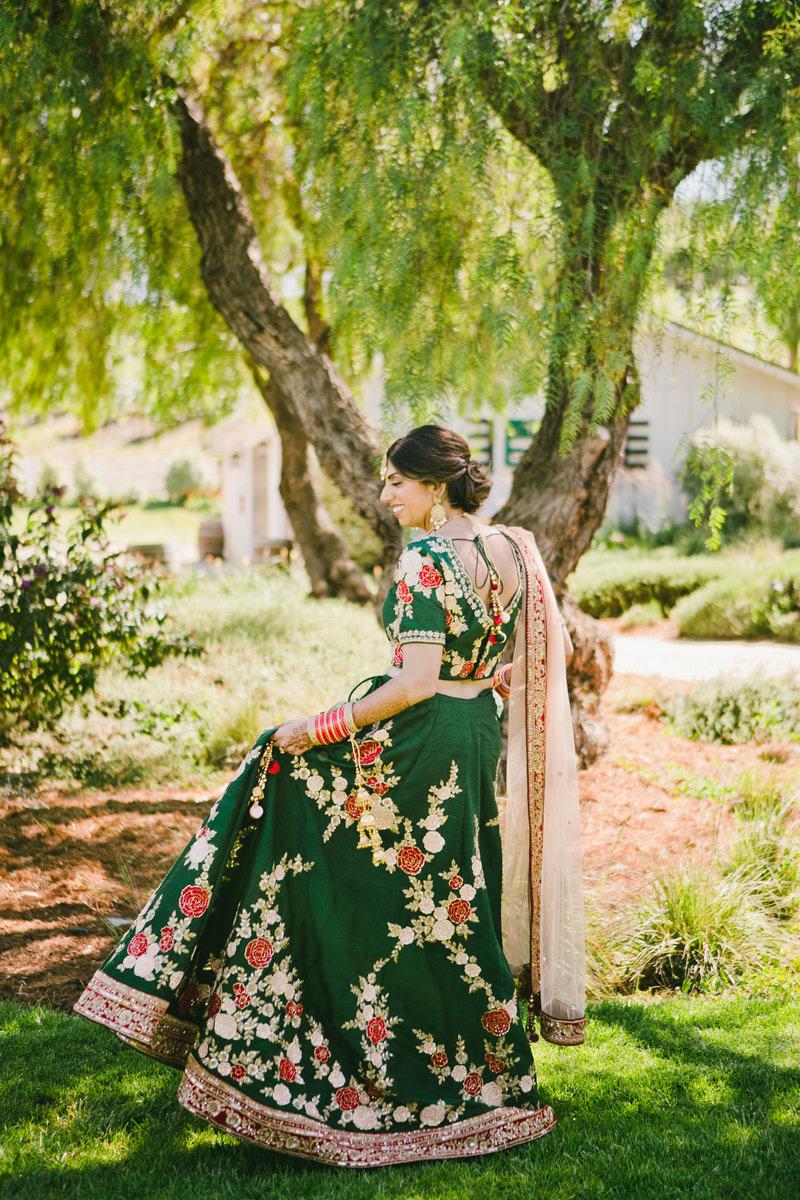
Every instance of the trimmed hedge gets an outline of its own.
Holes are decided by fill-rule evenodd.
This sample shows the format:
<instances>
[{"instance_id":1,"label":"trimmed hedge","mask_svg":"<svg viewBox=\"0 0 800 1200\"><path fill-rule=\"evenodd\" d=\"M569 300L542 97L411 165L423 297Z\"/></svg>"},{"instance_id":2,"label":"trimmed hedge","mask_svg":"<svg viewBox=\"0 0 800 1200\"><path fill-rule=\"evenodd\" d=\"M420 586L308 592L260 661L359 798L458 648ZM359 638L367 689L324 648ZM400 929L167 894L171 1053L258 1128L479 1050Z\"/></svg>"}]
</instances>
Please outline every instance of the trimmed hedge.
<instances>
[{"instance_id":1,"label":"trimmed hedge","mask_svg":"<svg viewBox=\"0 0 800 1200\"><path fill-rule=\"evenodd\" d=\"M581 609L594 618L619 616L635 604L647 604L655 599L666 612L682 597L729 573L730 566L719 560L702 556L681 557L676 555L660 558L621 553L610 555L606 561L598 560L582 561L567 581L569 592Z\"/></svg>"},{"instance_id":2,"label":"trimmed hedge","mask_svg":"<svg viewBox=\"0 0 800 1200\"><path fill-rule=\"evenodd\" d=\"M750 565L732 570L722 578L710 582L680 599L670 614L677 625L681 636L700 638L740 639L755 638L773 638L800 643L800 550L790 550L776 562Z\"/></svg>"}]
</instances>

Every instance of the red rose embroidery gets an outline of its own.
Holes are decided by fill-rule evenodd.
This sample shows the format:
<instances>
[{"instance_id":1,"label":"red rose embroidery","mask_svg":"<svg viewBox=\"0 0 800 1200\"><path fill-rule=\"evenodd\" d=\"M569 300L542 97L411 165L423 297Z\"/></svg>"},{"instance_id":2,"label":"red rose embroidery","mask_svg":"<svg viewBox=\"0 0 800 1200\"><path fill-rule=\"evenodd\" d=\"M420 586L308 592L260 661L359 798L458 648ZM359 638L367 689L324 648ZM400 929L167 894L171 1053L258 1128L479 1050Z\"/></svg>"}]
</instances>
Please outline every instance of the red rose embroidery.
<instances>
[{"instance_id":1,"label":"red rose embroidery","mask_svg":"<svg viewBox=\"0 0 800 1200\"><path fill-rule=\"evenodd\" d=\"M485 1059L491 1071L496 1074L503 1072L505 1069L505 1062L490 1052L485 1055Z\"/></svg>"},{"instance_id":2,"label":"red rose embroidery","mask_svg":"<svg viewBox=\"0 0 800 1200\"><path fill-rule=\"evenodd\" d=\"M482 663L475 669L475 677L478 678L482 677L485 674L488 664Z\"/></svg>"},{"instance_id":3,"label":"red rose embroidery","mask_svg":"<svg viewBox=\"0 0 800 1200\"><path fill-rule=\"evenodd\" d=\"M221 1005L221 998L220 994L215 992L210 998L207 1007L207 1012L209 1016L214 1016L220 1011Z\"/></svg>"},{"instance_id":4,"label":"red rose embroidery","mask_svg":"<svg viewBox=\"0 0 800 1200\"><path fill-rule=\"evenodd\" d=\"M231 1078L238 1081L242 1079L246 1073L245 1068L242 1064L235 1064L231 1069Z\"/></svg>"},{"instance_id":5,"label":"red rose embroidery","mask_svg":"<svg viewBox=\"0 0 800 1200\"><path fill-rule=\"evenodd\" d=\"M453 924L458 925L465 922L469 917L472 911L470 903L463 899L460 898L452 900L448 907L448 917Z\"/></svg>"},{"instance_id":6,"label":"red rose embroidery","mask_svg":"<svg viewBox=\"0 0 800 1200\"><path fill-rule=\"evenodd\" d=\"M338 1089L335 1095L335 1100L340 1109L344 1111L351 1111L358 1107L359 1101L357 1090L349 1086L345 1086Z\"/></svg>"},{"instance_id":7,"label":"red rose embroidery","mask_svg":"<svg viewBox=\"0 0 800 1200\"><path fill-rule=\"evenodd\" d=\"M272 958L274 953L272 944L266 938L255 938L248 943L245 950L245 957L249 964L255 968L262 968L268 965Z\"/></svg>"},{"instance_id":8,"label":"red rose embroidery","mask_svg":"<svg viewBox=\"0 0 800 1200\"><path fill-rule=\"evenodd\" d=\"M403 650L401 644L396 644L393 651L392 664L394 666L402 666L403 662Z\"/></svg>"},{"instance_id":9,"label":"red rose embroidery","mask_svg":"<svg viewBox=\"0 0 800 1200\"><path fill-rule=\"evenodd\" d=\"M397 595L403 603L410 603L414 600L405 580L401 580L397 587Z\"/></svg>"},{"instance_id":10,"label":"red rose embroidery","mask_svg":"<svg viewBox=\"0 0 800 1200\"><path fill-rule=\"evenodd\" d=\"M469 1095L475 1095L481 1090L483 1083L481 1075L475 1071L468 1073L463 1082L464 1091Z\"/></svg>"},{"instance_id":11,"label":"red rose embroidery","mask_svg":"<svg viewBox=\"0 0 800 1200\"><path fill-rule=\"evenodd\" d=\"M314 1052L314 1058L320 1062L326 1062L330 1059L331 1053L329 1047L326 1045L322 1044L315 1047Z\"/></svg>"},{"instance_id":12,"label":"red rose embroidery","mask_svg":"<svg viewBox=\"0 0 800 1200\"><path fill-rule=\"evenodd\" d=\"M352 820L358 820L360 816L365 810L366 804L360 801L355 793L351 793L346 799L344 807L347 814Z\"/></svg>"},{"instance_id":13,"label":"red rose embroidery","mask_svg":"<svg viewBox=\"0 0 800 1200\"><path fill-rule=\"evenodd\" d=\"M382 1097L385 1094L384 1089L371 1080L365 1082L365 1089L369 1097L374 1099Z\"/></svg>"},{"instance_id":14,"label":"red rose embroidery","mask_svg":"<svg viewBox=\"0 0 800 1200\"><path fill-rule=\"evenodd\" d=\"M445 612L445 627L449 628L452 622L452 615L450 611L446 609Z\"/></svg>"},{"instance_id":15,"label":"red rose embroidery","mask_svg":"<svg viewBox=\"0 0 800 1200\"><path fill-rule=\"evenodd\" d=\"M206 911L209 901L209 893L205 888L194 885L188 885L181 891L178 903L181 912L188 917L197 917Z\"/></svg>"},{"instance_id":16,"label":"red rose embroidery","mask_svg":"<svg viewBox=\"0 0 800 1200\"><path fill-rule=\"evenodd\" d=\"M367 739L357 748L359 764L363 766L367 765L371 765L382 752L382 747L379 742L372 739Z\"/></svg>"},{"instance_id":17,"label":"red rose embroidery","mask_svg":"<svg viewBox=\"0 0 800 1200\"><path fill-rule=\"evenodd\" d=\"M508 1012L503 1008L499 1008L495 1010L489 1010L481 1017L481 1023L486 1030L495 1036L500 1036L506 1033L510 1029L511 1020Z\"/></svg>"},{"instance_id":18,"label":"red rose embroidery","mask_svg":"<svg viewBox=\"0 0 800 1200\"><path fill-rule=\"evenodd\" d=\"M432 1064L438 1067L442 1067L446 1065L448 1061L448 1057L445 1051L437 1051L432 1056Z\"/></svg>"},{"instance_id":19,"label":"red rose embroidery","mask_svg":"<svg viewBox=\"0 0 800 1200\"><path fill-rule=\"evenodd\" d=\"M196 835L198 837L205 837L208 831L208 827L204 824L198 831Z\"/></svg>"},{"instance_id":20,"label":"red rose embroidery","mask_svg":"<svg viewBox=\"0 0 800 1200\"><path fill-rule=\"evenodd\" d=\"M128 953L135 957L138 957L144 954L148 947L148 937L142 932L138 932L131 940L128 945Z\"/></svg>"},{"instance_id":21,"label":"red rose embroidery","mask_svg":"<svg viewBox=\"0 0 800 1200\"><path fill-rule=\"evenodd\" d=\"M235 988L236 1004L237 1008L243 1009L249 1005L251 1001L251 998L249 994L241 985L237 991Z\"/></svg>"},{"instance_id":22,"label":"red rose embroidery","mask_svg":"<svg viewBox=\"0 0 800 1200\"><path fill-rule=\"evenodd\" d=\"M298 1017L302 1014L303 1009L302 1005L290 999L287 1003L285 1007L286 1014L291 1018Z\"/></svg>"},{"instance_id":23,"label":"red rose embroidery","mask_svg":"<svg viewBox=\"0 0 800 1200\"><path fill-rule=\"evenodd\" d=\"M425 588L438 587L443 581L443 576L433 567L426 564L419 570L418 581L421 586Z\"/></svg>"},{"instance_id":24,"label":"red rose embroidery","mask_svg":"<svg viewBox=\"0 0 800 1200\"><path fill-rule=\"evenodd\" d=\"M163 927L160 932L159 948L163 951L167 951L172 948L174 941L174 929L170 927Z\"/></svg>"},{"instance_id":25,"label":"red rose embroidery","mask_svg":"<svg viewBox=\"0 0 800 1200\"><path fill-rule=\"evenodd\" d=\"M399 868L409 875L415 875L420 872L425 862L425 857L423 852L414 844L402 846L397 855L397 864Z\"/></svg>"},{"instance_id":26,"label":"red rose embroidery","mask_svg":"<svg viewBox=\"0 0 800 1200\"><path fill-rule=\"evenodd\" d=\"M452 890L457 890L462 887L464 882L463 878L459 875L455 875L449 880L449 885Z\"/></svg>"},{"instance_id":27,"label":"red rose embroidery","mask_svg":"<svg viewBox=\"0 0 800 1200\"><path fill-rule=\"evenodd\" d=\"M279 1075L282 1080L289 1082L295 1082L297 1075L297 1070L295 1064L285 1057L280 1060L279 1067Z\"/></svg>"},{"instance_id":28,"label":"red rose embroidery","mask_svg":"<svg viewBox=\"0 0 800 1200\"><path fill-rule=\"evenodd\" d=\"M473 668L474 664L472 661L463 664L460 671L460 675L463 677L469 676Z\"/></svg>"},{"instance_id":29,"label":"red rose embroidery","mask_svg":"<svg viewBox=\"0 0 800 1200\"><path fill-rule=\"evenodd\" d=\"M377 1044L386 1038L387 1032L384 1020L380 1017L374 1017L367 1023L366 1032L369 1039L373 1044Z\"/></svg>"}]
</instances>

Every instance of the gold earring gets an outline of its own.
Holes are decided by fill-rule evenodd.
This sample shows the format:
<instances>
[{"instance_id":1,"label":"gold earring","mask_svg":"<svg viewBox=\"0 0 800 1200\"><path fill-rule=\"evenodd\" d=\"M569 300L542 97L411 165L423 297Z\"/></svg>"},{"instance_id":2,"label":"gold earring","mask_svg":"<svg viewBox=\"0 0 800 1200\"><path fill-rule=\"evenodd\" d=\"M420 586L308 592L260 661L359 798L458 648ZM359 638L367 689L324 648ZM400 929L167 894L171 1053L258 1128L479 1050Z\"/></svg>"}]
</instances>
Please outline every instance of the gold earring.
<instances>
[{"instance_id":1,"label":"gold earring","mask_svg":"<svg viewBox=\"0 0 800 1200\"><path fill-rule=\"evenodd\" d=\"M441 502L437 497L432 505L429 515L429 529L435 532L447 521L447 515Z\"/></svg>"}]
</instances>

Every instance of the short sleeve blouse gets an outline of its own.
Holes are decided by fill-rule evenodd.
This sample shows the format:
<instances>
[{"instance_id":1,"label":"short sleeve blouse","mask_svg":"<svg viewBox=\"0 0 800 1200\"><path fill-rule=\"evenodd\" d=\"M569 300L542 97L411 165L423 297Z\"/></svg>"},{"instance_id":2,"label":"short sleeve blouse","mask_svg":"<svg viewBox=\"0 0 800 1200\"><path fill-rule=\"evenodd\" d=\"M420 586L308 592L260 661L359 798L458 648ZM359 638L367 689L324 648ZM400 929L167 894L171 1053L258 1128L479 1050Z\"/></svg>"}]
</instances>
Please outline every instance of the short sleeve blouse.
<instances>
[{"instance_id":1,"label":"short sleeve blouse","mask_svg":"<svg viewBox=\"0 0 800 1200\"><path fill-rule=\"evenodd\" d=\"M446 626L444 577L439 567L437 556L428 548L411 543L403 549L396 565L392 584L383 604L382 615L385 631L390 640L401 645L414 642L446 644Z\"/></svg>"},{"instance_id":2,"label":"short sleeve blouse","mask_svg":"<svg viewBox=\"0 0 800 1200\"><path fill-rule=\"evenodd\" d=\"M397 561L392 584L381 608L384 630L393 647L392 666L402 666L403 645L410 643L436 643L444 647L439 679L478 679L490 675L499 663L508 638L512 636L522 605L522 582L504 611L501 626L495 625L485 603L477 593L465 566L450 539L432 535L408 543ZM520 579L525 568L515 547Z\"/></svg>"}]
</instances>

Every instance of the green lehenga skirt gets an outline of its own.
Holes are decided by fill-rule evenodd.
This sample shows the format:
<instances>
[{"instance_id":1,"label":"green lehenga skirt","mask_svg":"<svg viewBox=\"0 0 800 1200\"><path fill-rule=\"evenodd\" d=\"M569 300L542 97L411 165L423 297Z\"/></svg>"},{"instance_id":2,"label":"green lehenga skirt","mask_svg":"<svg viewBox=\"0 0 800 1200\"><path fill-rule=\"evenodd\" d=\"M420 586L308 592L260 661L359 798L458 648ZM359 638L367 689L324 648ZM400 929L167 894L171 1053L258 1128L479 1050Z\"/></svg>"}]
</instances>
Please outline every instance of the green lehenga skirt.
<instances>
[{"instance_id":1,"label":"green lehenga skirt","mask_svg":"<svg viewBox=\"0 0 800 1200\"><path fill-rule=\"evenodd\" d=\"M531 1047L517 1009L514 982L500 942L501 846L494 783L501 745L499 702L491 688L471 699L439 694L366 728L350 739L293 756L274 748L275 725L261 734L187 846L75 1004L77 1013L107 1026L134 1047L182 1070L177 1098L189 1111L261 1146L338 1165L364 1167L424 1159L478 1155L538 1138L555 1124L553 1110L539 1101ZM354 790L357 753L369 796ZM389 677L370 677L366 695Z\"/></svg>"}]
</instances>

